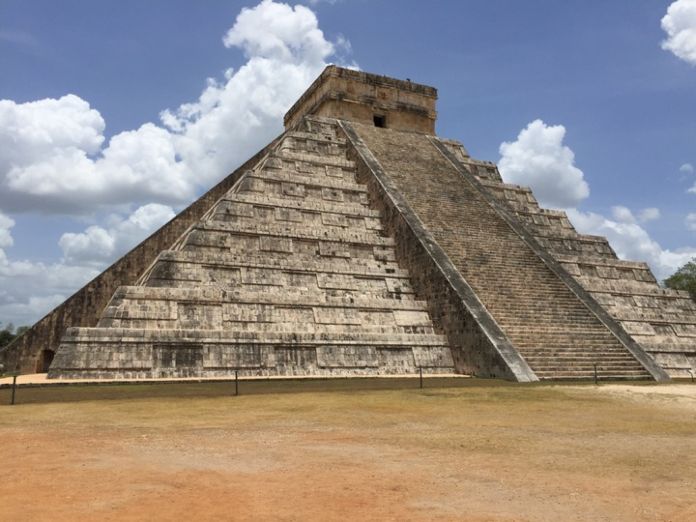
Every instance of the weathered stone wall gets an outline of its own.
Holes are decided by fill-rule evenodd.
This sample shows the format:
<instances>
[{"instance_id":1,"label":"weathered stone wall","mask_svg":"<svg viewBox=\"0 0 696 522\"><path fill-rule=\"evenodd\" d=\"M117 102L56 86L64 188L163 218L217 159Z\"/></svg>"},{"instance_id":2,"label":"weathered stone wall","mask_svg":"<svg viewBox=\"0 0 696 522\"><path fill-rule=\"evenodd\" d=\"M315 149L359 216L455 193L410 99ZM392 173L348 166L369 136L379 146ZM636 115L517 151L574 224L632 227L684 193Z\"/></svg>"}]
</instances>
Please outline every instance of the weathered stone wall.
<instances>
[{"instance_id":1,"label":"weathered stone wall","mask_svg":"<svg viewBox=\"0 0 696 522\"><path fill-rule=\"evenodd\" d=\"M432 87L373 74L336 67L331 65L326 68L320 76L286 114L285 119L286 129L295 127L306 114L347 120L372 124L374 115L384 116L388 128L433 134L436 117L435 106L438 91Z\"/></svg>"},{"instance_id":2,"label":"weathered stone wall","mask_svg":"<svg viewBox=\"0 0 696 522\"><path fill-rule=\"evenodd\" d=\"M337 135L336 121L310 120L304 130L287 131L282 140L173 245L161 253L136 286L120 286L103 312L96 328L70 328L63 337L49 372L49 378L174 377L240 375L374 375L428 373L452 373L454 364L446 337L435 333L425 302L416 299L411 288L409 274L395 263L394 240L386 235L378 211L370 207L366 186L357 182L354 162L346 159L346 142Z\"/></svg>"},{"instance_id":3,"label":"weathered stone wall","mask_svg":"<svg viewBox=\"0 0 696 522\"><path fill-rule=\"evenodd\" d=\"M526 187L503 183L499 177L480 178L489 193L510 209L536 239L593 297L658 364L672 377L690 377L692 373L696 374L696 304L691 301L687 293L660 287L646 263L618 259L605 237L578 234L564 212L540 208L530 189ZM473 174L479 176L478 172L471 168Z\"/></svg>"},{"instance_id":4,"label":"weathered stone wall","mask_svg":"<svg viewBox=\"0 0 696 522\"><path fill-rule=\"evenodd\" d=\"M591 309L568 285L573 282L571 277L566 281L551 269L540 256L486 198L473 179L469 180L455 166L436 146L436 142L423 135L376 128L368 125L352 124L407 202L419 217L494 319L539 378L592 378L595 363L602 378L651 378L645 368Z\"/></svg>"},{"instance_id":5,"label":"weathered stone wall","mask_svg":"<svg viewBox=\"0 0 696 522\"><path fill-rule=\"evenodd\" d=\"M255 164L276 141L258 153L233 173L228 176L165 225L142 242L35 324L12 344L0 351L0 363L4 364L6 371L17 371L21 373L45 372L43 351L55 352L66 329L75 326L87 327L96 325L103 310L118 287L124 285L134 284L162 251L167 249L178 239L212 207L215 202L227 192L250 166Z\"/></svg>"},{"instance_id":6,"label":"weathered stone wall","mask_svg":"<svg viewBox=\"0 0 696 522\"><path fill-rule=\"evenodd\" d=\"M448 337L453 359L458 372L483 377L493 377L526 382L538 380L535 375L491 317L468 284L462 277L401 194L397 191L395 185L357 133L353 125L343 121L343 126L353 146L351 155L356 161L360 180L368 185L370 197L381 210L387 232L395 239L397 259L411 274L411 283L418 296L427 302L430 314L436 327Z\"/></svg>"}]
</instances>

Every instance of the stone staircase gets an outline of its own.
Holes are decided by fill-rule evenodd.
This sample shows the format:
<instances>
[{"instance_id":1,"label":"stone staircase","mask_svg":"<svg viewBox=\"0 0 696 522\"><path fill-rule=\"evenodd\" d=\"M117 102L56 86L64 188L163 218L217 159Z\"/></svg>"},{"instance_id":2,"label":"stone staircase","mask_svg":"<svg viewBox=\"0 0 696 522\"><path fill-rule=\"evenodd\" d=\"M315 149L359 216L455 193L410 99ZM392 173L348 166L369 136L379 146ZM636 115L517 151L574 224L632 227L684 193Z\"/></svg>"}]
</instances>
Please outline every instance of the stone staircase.
<instances>
[{"instance_id":1,"label":"stone staircase","mask_svg":"<svg viewBox=\"0 0 696 522\"><path fill-rule=\"evenodd\" d=\"M446 337L436 333L424 302L415 298L408 273L396 264L393 239L384 235L379 212L369 206L366 186L357 182L355 164L346 158L346 143L331 123L307 119L298 130L287 132L275 149L243 178L143 273L137 286L120 287L114 295L95 328L70 328L63 338L48 377L80 378L225 376L237 371L242 375L370 375L428 373L450 373L455 370Z\"/></svg>"},{"instance_id":2,"label":"stone staircase","mask_svg":"<svg viewBox=\"0 0 696 522\"><path fill-rule=\"evenodd\" d=\"M491 206L474 184L468 182L440 152L427 136L376 128L354 123L354 128L412 208L442 248L508 338L540 379L592 379L595 372L603 379L648 379L651 375L602 323L597 317L542 260Z\"/></svg>"},{"instance_id":3,"label":"stone staircase","mask_svg":"<svg viewBox=\"0 0 696 522\"><path fill-rule=\"evenodd\" d=\"M619 259L604 237L579 234L571 224L565 212L541 208L528 187L504 183L494 164L470 159L460 146L460 161L476 176L490 194L507 207L536 239L553 257L625 330L671 377L689 378L696 373L696 305L685 292L660 287L646 263Z\"/></svg>"}]
</instances>

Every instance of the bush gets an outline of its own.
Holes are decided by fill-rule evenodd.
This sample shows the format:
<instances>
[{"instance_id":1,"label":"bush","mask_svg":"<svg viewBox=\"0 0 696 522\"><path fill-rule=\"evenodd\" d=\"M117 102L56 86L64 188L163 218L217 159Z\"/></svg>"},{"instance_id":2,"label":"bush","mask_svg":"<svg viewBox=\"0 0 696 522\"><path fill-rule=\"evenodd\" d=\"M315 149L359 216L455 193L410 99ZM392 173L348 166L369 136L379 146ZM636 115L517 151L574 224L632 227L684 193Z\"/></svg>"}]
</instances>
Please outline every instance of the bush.
<instances>
[{"instance_id":1,"label":"bush","mask_svg":"<svg viewBox=\"0 0 696 522\"><path fill-rule=\"evenodd\" d=\"M696 257L693 260L687 263L676 271L673 275L666 279L664 281L665 286L677 290L687 291L690 295L692 299L696 302Z\"/></svg>"}]
</instances>

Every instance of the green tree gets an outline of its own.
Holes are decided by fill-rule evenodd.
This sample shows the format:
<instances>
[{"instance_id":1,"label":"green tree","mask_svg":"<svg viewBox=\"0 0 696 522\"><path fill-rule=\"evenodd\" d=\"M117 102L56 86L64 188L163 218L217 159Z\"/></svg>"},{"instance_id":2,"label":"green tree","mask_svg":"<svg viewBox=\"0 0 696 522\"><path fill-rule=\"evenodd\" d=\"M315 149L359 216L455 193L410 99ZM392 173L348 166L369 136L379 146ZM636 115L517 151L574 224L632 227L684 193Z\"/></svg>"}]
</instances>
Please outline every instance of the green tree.
<instances>
[{"instance_id":1,"label":"green tree","mask_svg":"<svg viewBox=\"0 0 696 522\"><path fill-rule=\"evenodd\" d=\"M8 323L3 329L1 320L0 322L0 348L8 345L15 339L30 328L27 326L21 326L15 329L14 325L12 323Z\"/></svg>"},{"instance_id":2,"label":"green tree","mask_svg":"<svg viewBox=\"0 0 696 522\"><path fill-rule=\"evenodd\" d=\"M18 326L15 332L15 337L18 337L30 329L30 327L28 326L20 326L19 328Z\"/></svg>"},{"instance_id":3,"label":"green tree","mask_svg":"<svg viewBox=\"0 0 696 522\"><path fill-rule=\"evenodd\" d=\"M696 302L696 257L676 271L672 276L664 280L664 283L667 287L678 290L688 291L692 299Z\"/></svg>"},{"instance_id":4,"label":"green tree","mask_svg":"<svg viewBox=\"0 0 696 522\"><path fill-rule=\"evenodd\" d=\"M9 344L15 337L14 332L14 326L10 323L4 328L0 332L0 348L1 348Z\"/></svg>"}]
</instances>

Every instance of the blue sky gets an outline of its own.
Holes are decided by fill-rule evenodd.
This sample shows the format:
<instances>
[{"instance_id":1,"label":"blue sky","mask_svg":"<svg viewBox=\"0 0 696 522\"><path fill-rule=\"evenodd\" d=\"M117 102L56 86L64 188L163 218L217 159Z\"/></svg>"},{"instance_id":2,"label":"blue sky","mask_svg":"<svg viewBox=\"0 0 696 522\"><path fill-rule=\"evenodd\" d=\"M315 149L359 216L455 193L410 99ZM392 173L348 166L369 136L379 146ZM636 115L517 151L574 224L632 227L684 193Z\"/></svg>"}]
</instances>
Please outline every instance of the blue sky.
<instances>
[{"instance_id":1,"label":"blue sky","mask_svg":"<svg viewBox=\"0 0 696 522\"><path fill-rule=\"evenodd\" d=\"M579 230L608 236L620 256L648 261L661 278L696 254L696 0L532 1L444 1L434 2L358 0L308 2L306 10L267 2L131 0L94 2L76 1L0 0L0 166L0 322L32 323L277 134L282 128L282 114L328 62L358 65L361 69L433 85L439 89L437 134L462 141L473 156L498 162L507 181L531 185L547 206L566 208Z\"/></svg>"}]
</instances>

